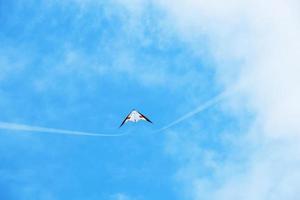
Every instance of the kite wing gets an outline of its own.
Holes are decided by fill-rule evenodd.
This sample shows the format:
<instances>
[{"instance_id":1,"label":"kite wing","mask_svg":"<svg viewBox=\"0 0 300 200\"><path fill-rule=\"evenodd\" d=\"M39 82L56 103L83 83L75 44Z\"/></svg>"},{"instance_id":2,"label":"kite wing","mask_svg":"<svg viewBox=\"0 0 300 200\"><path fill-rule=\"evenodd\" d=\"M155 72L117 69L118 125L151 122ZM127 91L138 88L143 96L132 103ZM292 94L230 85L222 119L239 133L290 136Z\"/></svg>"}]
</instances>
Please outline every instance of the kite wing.
<instances>
[{"instance_id":1,"label":"kite wing","mask_svg":"<svg viewBox=\"0 0 300 200\"><path fill-rule=\"evenodd\" d=\"M123 126L124 123L128 121L126 120L128 120L131 113L130 112L122 122L120 126L119 125L119 129L122 125Z\"/></svg>"},{"instance_id":2,"label":"kite wing","mask_svg":"<svg viewBox=\"0 0 300 200\"><path fill-rule=\"evenodd\" d=\"M141 118L143 119L144 117L144 120L149 121L147 122L154 123L144 115L139 112L137 113L139 113Z\"/></svg>"}]
</instances>

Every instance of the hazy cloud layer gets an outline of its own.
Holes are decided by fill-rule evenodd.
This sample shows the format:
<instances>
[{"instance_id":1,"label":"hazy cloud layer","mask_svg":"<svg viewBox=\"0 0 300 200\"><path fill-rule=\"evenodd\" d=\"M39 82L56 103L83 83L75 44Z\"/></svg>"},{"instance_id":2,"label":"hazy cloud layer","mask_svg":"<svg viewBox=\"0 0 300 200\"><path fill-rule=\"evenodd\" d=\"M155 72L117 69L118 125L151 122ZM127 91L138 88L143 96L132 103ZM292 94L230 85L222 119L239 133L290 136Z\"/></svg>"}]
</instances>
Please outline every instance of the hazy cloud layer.
<instances>
[{"instance_id":1,"label":"hazy cloud layer","mask_svg":"<svg viewBox=\"0 0 300 200\"><path fill-rule=\"evenodd\" d=\"M220 84L224 84L227 89L241 83L242 88L237 94L232 96L231 101L224 102L227 107L222 107L227 112L236 113L238 118L250 112L255 116L250 127L240 131L244 134L235 137L233 133L228 135L234 138L226 142L226 145L234 145L235 151L230 152L238 157L243 154L243 160L237 159L230 155L224 160L216 158L220 150L211 150L212 155L205 159L192 159L201 155L205 158L205 148L195 142L196 148L194 152L185 151L177 153L195 161L191 163L183 162L183 168L180 174L180 180L185 180L187 187L193 186L193 190L189 191L195 199L296 199L299 194L300 183L299 178L300 173L299 140L300 128L299 124L300 114L300 89L300 80L298 76L300 72L300 33L299 2L278 0L274 1L199 1L190 0L186 1L164 1L158 2L168 14L168 21L175 24L179 35L196 51L201 51L201 45L198 41L202 37L208 38L212 56L216 61L217 78ZM209 166L204 169L210 169L210 177L199 174L207 162L214 163L213 167ZM186 181L185 177L189 177Z\"/></svg>"}]
</instances>

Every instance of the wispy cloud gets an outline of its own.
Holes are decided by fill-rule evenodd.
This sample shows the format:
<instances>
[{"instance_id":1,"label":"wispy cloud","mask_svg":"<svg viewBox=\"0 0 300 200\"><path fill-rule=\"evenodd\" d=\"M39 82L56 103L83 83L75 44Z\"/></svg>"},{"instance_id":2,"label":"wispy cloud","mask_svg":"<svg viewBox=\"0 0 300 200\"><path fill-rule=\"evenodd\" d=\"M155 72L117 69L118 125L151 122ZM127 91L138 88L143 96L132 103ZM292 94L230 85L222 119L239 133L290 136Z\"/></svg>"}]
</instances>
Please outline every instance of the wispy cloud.
<instances>
[{"instance_id":1,"label":"wispy cloud","mask_svg":"<svg viewBox=\"0 0 300 200\"><path fill-rule=\"evenodd\" d=\"M194 43L201 37L209 38L209 47L216 62L217 78L219 82L227 87L238 84L243 84L241 92L235 95L227 104L226 112L239 112L236 117L242 117L249 112L256 114L251 126L242 130L243 134L233 140L227 141L227 145L236 145L233 154L237 156L244 155L243 161L228 157L225 161L211 158L197 160L191 164L183 163L183 171L180 175L190 177L185 181L188 186L193 186L194 190L188 190L195 199L295 199L299 194L298 188L300 183L295 177L299 177L300 172L299 157L299 140L300 128L299 124L300 114L300 106L295 102L300 102L300 94L299 90L300 80L296 75L300 73L299 50L300 46L299 3L295 1L232 1L228 2L212 1L197 1L192 0L184 2L176 1L163 1L159 3L165 11L169 13L168 20L174 22L179 34L196 52L202 47ZM190 168L197 169L197 165L209 162L210 159L215 163L214 167L205 167L211 170L209 178L201 174L201 167L197 170L189 170ZM186 156L193 158L202 155L205 148L194 142L202 151L186 152ZM217 156L221 150L216 148L213 152ZM232 138L236 135L233 131Z\"/></svg>"}]
</instances>

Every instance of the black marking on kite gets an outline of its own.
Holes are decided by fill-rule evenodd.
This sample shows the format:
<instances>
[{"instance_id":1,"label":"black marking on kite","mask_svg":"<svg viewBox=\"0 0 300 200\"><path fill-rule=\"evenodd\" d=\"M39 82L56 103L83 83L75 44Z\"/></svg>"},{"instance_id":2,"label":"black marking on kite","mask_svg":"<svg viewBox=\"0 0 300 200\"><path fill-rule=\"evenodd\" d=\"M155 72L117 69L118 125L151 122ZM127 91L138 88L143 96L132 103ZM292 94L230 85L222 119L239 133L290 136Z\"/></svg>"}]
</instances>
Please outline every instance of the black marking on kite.
<instances>
[{"instance_id":1,"label":"black marking on kite","mask_svg":"<svg viewBox=\"0 0 300 200\"><path fill-rule=\"evenodd\" d=\"M122 122L120 126L119 125L119 129L122 125L123 127L123 125L129 117L129 115L132 113L130 112Z\"/></svg>"},{"instance_id":2,"label":"black marking on kite","mask_svg":"<svg viewBox=\"0 0 300 200\"><path fill-rule=\"evenodd\" d=\"M151 122L149 123L154 123L144 115L137 111L142 117L146 119L146 121Z\"/></svg>"}]
</instances>

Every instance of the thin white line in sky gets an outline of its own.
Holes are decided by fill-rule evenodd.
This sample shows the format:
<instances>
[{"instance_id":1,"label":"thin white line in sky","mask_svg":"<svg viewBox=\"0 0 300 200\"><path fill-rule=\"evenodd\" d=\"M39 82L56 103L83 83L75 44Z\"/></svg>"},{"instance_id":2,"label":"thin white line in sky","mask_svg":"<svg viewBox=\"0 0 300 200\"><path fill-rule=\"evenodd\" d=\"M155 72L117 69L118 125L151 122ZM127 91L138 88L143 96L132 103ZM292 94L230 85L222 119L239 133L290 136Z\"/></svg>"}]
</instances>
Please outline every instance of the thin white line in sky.
<instances>
[{"instance_id":1,"label":"thin white line in sky","mask_svg":"<svg viewBox=\"0 0 300 200\"><path fill-rule=\"evenodd\" d=\"M159 129L155 131L154 132L154 133L163 131L168 129L184 121L205 110L213 106L231 94L235 91L237 90L233 89L232 90L228 90L207 101L199 106L195 108L191 111L187 113L173 121Z\"/></svg>"},{"instance_id":2,"label":"thin white line in sky","mask_svg":"<svg viewBox=\"0 0 300 200\"><path fill-rule=\"evenodd\" d=\"M60 129L49 128L36 126L32 126L23 124L10 123L6 122L0 122L0 129L12 130L17 131L39 132L41 133L60 134L65 135L82 136L101 137L116 137L125 135L125 133L121 134L109 134L95 133L85 132L75 131Z\"/></svg>"}]
</instances>

